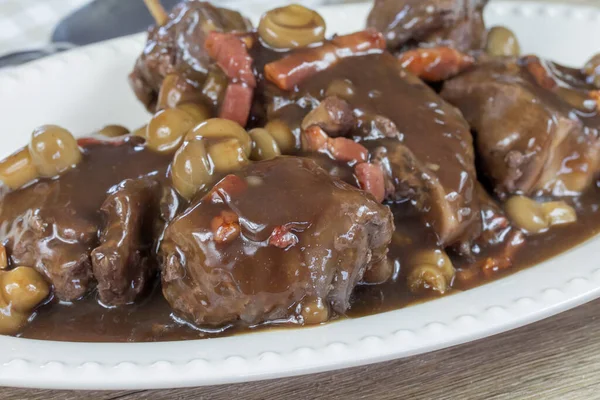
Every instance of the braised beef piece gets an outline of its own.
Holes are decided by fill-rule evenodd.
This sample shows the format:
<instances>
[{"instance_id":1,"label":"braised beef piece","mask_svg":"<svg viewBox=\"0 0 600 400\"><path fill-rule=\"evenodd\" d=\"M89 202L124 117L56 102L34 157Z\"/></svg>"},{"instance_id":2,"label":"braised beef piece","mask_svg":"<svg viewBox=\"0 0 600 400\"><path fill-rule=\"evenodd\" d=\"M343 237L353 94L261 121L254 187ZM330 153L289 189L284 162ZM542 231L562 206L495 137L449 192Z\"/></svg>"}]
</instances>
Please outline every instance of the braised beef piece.
<instances>
[{"instance_id":1,"label":"braised beef piece","mask_svg":"<svg viewBox=\"0 0 600 400\"><path fill-rule=\"evenodd\" d=\"M71 197L66 186L59 180L44 180L19 191L8 193L0 204L0 237L6 248L12 264L35 267L41 273L53 284L55 296L62 300L71 301L83 296L93 283L90 259L89 255L97 240L98 225L94 216L70 207Z\"/></svg>"},{"instance_id":2,"label":"braised beef piece","mask_svg":"<svg viewBox=\"0 0 600 400\"><path fill-rule=\"evenodd\" d=\"M376 0L368 19L367 25L383 32L390 50L404 50L411 47L449 46L461 51L478 50L484 48L487 33L483 19L483 9L489 0Z\"/></svg>"},{"instance_id":3,"label":"braised beef piece","mask_svg":"<svg viewBox=\"0 0 600 400\"><path fill-rule=\"evenodd\" d=\"M156 267L152 247L155 240L153 228L154 221L158 216L158 212L161 189L160 185L156 180L149 178L129 179L121 182L105 201L101 208L104 214L106 223L100 235L100 245L93 250L91 254L93 274L97 282L97 290L99 298L104 304L115 306L134 302L143 290L147 288L148 282L156 271Z\"/></svg>"},{"instance_id":4,"label":"braised beef piece","mask_svg":"<svg viewBox=\"0 0 600 400\"><path fill-rule=\"evenodd\" d=\"M299 126L310 111L319 108L327 93L333 91L332 82L343 82L348 89L343 102L329 102L328 112L312 113L323 119L321 126L338 126L337 121L353 121L354 126L344 133L369 149L371 161L380 164L385 171L387 200L392 202L411 201L423 212L425 221L433 227L442 245L451 245L460 240L477 237L481 229L478 200L474 193L476 177L472 139L469 127L459 112L418 79L400 68L395 58L387 52L355 57L347 59L301 83L295 92L283 92L272 89L266 103L270 118L281 118L292 126ZM317 118L310 118L315 125Z\"/></svg>"},{"instance_id":5,"label":"braised beef piece","mask_svg":"<svg viewBox=\"0 0 600 400\"><path fill-rule=\"evenodd\" d=\"M511 231L515 229L502 208L500 203L489 194L481 184L477 184L476 193L478 197L481 208L482 231L482 235L478 237L475 243L480 249L500 244L504 242L506 237ZM478 253L477 249L475 252Z\"/></svg>"},{"instance_id":6,"label":"braised beef piece","mask_svg":"<svg viewBox=\"0 0 600 400\"><path fill-rule=\"evenodd\" d=\"M168 184L163 184L161 188L161 192L159 204L159 214L154 223L154 235L156 239L155 244L156 245L155 252L157 252L159 243L162 238L167 225L170 222L185 208L186 204L185 200L183 200L172 186Z\"/></svg>"},{"instance_id":7,"label":"braised beef piece","mask_svg":"<svg viewBox=\"0 0 600 400\"><path fill-rule=\"evenodd\" d=\"M483 63L477 68L447 82L442 92L443 97L460 108L462 112L476 133L476 144L482 171L490 179L496 193L502 197L513 194L566 196L579 194L589 186L600 170L600 119L597 102L579 71L544 62L534 57L525 57L519 60L499 60Z\"/></svg>"},{"instance_id":8,"label":"braised beef piece","mask_svg":"<svg viewBox=\"0 0 600 400\"><path fill-rule=\"evenodd\" d=\"M204 46L208 33L212 31L223 32L235 31L240 32L245 32L252 28L250 23L236 11L216 7L207 2L196 0L188 0L175 6L169 15L168 23L161 27L153 26L149 28L148 37L145 48L137 60L133 71L129 77L130 83L137 97L146 107L151 112L155 111L158 94L164 79L169 74L175 74L179 77L177 84L182 92L187 92L187 95L198 98L201 94L201 90L207 74L213 64Z\"/></svg>"},{"instance_id":9,"label":"braised beef piece","mask_svg":"<svg viewBox=\"0 0 600 400\"><path fill-rule=\"evenodd\" d=\"M252 325L265 321L299 318L300 310L308 301L321 300L342 315L348 308L351 293L367 268L385 257L394 227L392 215L388 207L378 204L362 191L331 177L312 160L292 157L281 157L276 159L252 164L234 175L227 176L206 196L195 201L167 227L161 249L163 294L177 313L188 321L201 326L220 326L228 324Z\"/></svg>"},{"instance_id":10,"label":"braised beef piece","mask_svg":"<svg viewBox=\"0 0 600 400\"><path fill-rule=\"evenodd\" d=\"M158 176L165 176L169 158L146 150L141 145L141 138L129 137L118 143L84 139L79 142L83 152L83 160L76 168L55 179L42 179L22 189L6 193L0 203L0 242L5 244L11 265L22 265L34 267L53 284L55 296L61 300L70 301L75 300L86 294L95 285L90 254L99 243L98 234L105 226L100 210L110 188L127 178L136 178L154 172ZM107 200L105 210L110 214L108 220L115 222L124 210L121 206L128 207L132 204L123 203L125 193L120 189ZM99 251L108 253L109 244L118 232L116 225L102 234L104 242ZM107 274L100 279L108 286L119 286L106 282ZM110 266L106 268L117 270L117 267Z\"/></svg>"}]
</instances>

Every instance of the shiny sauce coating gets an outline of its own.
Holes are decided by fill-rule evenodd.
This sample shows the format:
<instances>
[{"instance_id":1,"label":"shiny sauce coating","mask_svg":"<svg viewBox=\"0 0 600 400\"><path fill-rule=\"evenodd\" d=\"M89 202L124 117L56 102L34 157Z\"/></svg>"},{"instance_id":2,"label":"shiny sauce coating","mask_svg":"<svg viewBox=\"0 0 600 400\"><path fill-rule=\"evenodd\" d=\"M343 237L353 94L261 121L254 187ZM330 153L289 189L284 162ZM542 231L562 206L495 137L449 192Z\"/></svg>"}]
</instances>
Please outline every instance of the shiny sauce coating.
<instances>
[{"instance_id":1,"label":"shiny sauce coating","mask_svg":"<svg viewBox=\"0 0 600 400\"><path fill-rule=\"evenodd\" d=\"M454 110L439 102L414 103L412 97L422 97L424 89L420 83L411 84L395 78L383 55L371 55L357 59L349 59L318 75L302 86L294 99L282 97L277 102L281 107L265 111L297 127L308 112L310 99L322 99L328 83L334 79L347 79L353 82L356 91L351 102L359 118L365 125L375 112L393 120L399 129L400 139L415 153L432 164L444 165L437 176L450 191L463 192L465 183L461 178L471 162L459 156L470 152L465 147L471 140L453 120L445 117ZM198 339L233 334L245 331L238 328L222 329L199 329L177 317L164 298L158 280L153 288L134 304L108 309L99 303L93 291L80 300L62 303L55 299L39 308L29 324L22 329L18 336L38 339L95 342L133 342ZM54 180L75 210L88 216L93 223L100 224L99 208L110 189L124 179L153 174L165 183L169 158L152 153L140 145L94 145L86 147L85 162L74 171ZM424 224L422 216L409 201L388 204L395 216L396 231L390 247L389 257L393 267L393 279L383 284L361 284L353 292L348 317L356 317L396 309L437 297L431 294L410 292L406 284L406 266L415 251L437 247L438 239L432 227ZM568 201L578 213L578 223L553 228L546 233L530 237L518 253L513 266L490 277L478 276L468 281L455 280L449 295L534 265L567 250L600 233L600 186L596 183L582 196ZM320 160L321 165L352 183L352 173L344 166L328 160ZM470 260L454 256L452 261L459 272L487 255L488 249L484 248ZM418 134L423 131L439 135L439 142ZM311 194L311 188L297 187L297 195ZM368 140L357 128L355 138L368 144ZM250 329L264 329L282 325L267 323ZM7 195L17 200L27 189ZM264 213L260 206L246 211L250 213ZM11 216L3 210L3 221ZM278 191L271 191L268 195L279 196ZM268 220L271 215L257 215Z\"/></svg>"},{"instance_id":2,"label":"shiny sauce coating","mask_svg":"<svg viewBox=\"0 0 600 400\"><path fill-rule=\"evenodd\" d=\"M82 299L74 302L60 302L54 300L39 308L30 324L24 327L18 336L28 338L51 340L95 342L157 341L198 339L239 333L237 329L219 330L200 330L178 319L164 298L158 283L147 295L135 304L114 308L105 308L97 301L96 294L92 292ZM395 309L436 297L432 295L411 293L406 286L403 266L410 255L411 249L431 247L437 239L429 227L424 226L418 214L409 203L391 205L396 217L397 234L390 247L390 255L394 263L393 281L378 285L359 285L352 296L349 317L356 317ZM571 248L600 232L600 208L597 200L600 196L600 188L596 184L583 196L573 203L579 218L576 224L556 228L544 234L530 238L525 246L519 253L514 267L507 271L498 273L494 278L501 277L545 260ZM134 151L126 146L119 147L92 146L87 149L87 164L90 171L102 170L109 160L118 161L119 171L131 171L127 174L121 172L112 179L131 176L137 164L149 167L146 171L137 169L135 173L145 174L164 170L166 166L165 160L145 150ZM94 204L101 203L105 196L102 192L111 187L110 181L104 180L104 186L88 193L96 193ZM481 277L464 286L455 285L450 294L490 281ZM267 324L253 329L269 329L274 324ZM83 185L83 181L76 181L77 186ZM93 201L88 195L86 202Z\"/></svg>"}]
</instances>

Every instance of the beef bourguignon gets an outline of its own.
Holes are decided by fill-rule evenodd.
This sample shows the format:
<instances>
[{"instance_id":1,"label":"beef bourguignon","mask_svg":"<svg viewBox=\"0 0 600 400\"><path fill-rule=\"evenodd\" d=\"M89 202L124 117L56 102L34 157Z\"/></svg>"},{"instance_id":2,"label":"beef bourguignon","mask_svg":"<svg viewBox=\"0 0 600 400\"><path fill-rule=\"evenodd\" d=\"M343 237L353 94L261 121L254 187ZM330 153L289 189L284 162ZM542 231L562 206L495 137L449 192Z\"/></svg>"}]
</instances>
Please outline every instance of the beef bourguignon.
<instances>
[{"instance_id":1,"label":"beef bourguignon","mask_svg":"<svg viewBox=\"0 0 600 400\"><path fill-rule=\"evenodd\" d=\"M40 339L84 341L145 341L195 339L270 326L309 325L393 309L421 300L461 291L549 258L600 232L600 57L595 56L581 69L567 68L531 55L521 56L517 37L505 27L486 28L482 17L486 0L376 0L365 31L327 38L325 22L319 13L296 4L266 12L256 30L241 14L197 0L186 0L167 13L156 0L146 1L157 23L149 29L147 42L129 77L133 91L152 115L147 124L133 131L111 124L89 137L77 139L64 128L47 124L34 130L30 144L0 163L0 333Z\"/></svg>"}]
</instances>

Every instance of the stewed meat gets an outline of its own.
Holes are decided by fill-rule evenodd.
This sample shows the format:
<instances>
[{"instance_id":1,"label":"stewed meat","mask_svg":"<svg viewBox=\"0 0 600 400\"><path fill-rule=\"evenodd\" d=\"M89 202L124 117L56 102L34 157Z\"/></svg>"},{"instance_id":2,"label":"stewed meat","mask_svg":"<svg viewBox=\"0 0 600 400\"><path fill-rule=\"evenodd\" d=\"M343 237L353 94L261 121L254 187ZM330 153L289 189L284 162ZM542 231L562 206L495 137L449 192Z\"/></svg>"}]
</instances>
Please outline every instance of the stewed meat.
<instances>
[{"instance_id":1,"label":"stewed meat","mask_svg":"<svg viewBox=\"0 0 600 400\"><path fill-rule=\"evenodd\" d=\"M134 302L139 295L147 288L152 276L157 270L153 256L153 244L155 240L153 226L158 213L161 190L160 184L156 180L149 178L124 180L107 198L101 208L105 216L106 223L100 235L100 245L94 249L91 255L94 276L97 281L97 291L100 299L104 304L115 306Z\"/></svg>"},{"instance_id":2,"label":"stewed meat","mask_svg":"<svg viewBox=\"0 0 600 400\"><path fill-rule=\"evenodd\" d=\"M207 2L198 0L188 0L175 6L171 12L168 20L164 26L152 26L148 32L148 39L144 50L136 62L134 69L129 78L132 87L139 100L151 111L155 111L158 96L163 82L168 75L172 74L175 86L179 97L188 96L187 101L202 99L202 86L212 66L213 62L205 48L205 42L210 32L246 32L251 28L250 23L236 11L216 7Z\"/></svg>"},{"instance_id":3,"label":"stewed meat","mask_svg":"<svg viewBox=\"0 0 600 400\"><path fill-rule=\"evenodd\" d=\"M410 200L424 213L426 222L433 227L442 245L450 245L465 236L474 237L479 233L479 206L474 191L476 177L472 139L468 125L459 112L418 79L400 68L395 58L388 53L359 56L344 60L301 83L294 92L275 92L268 107L271 112L270 117L291 121L290 126L298 126L304 115L304 125L331 126L338 127L337 121L349 121L354 124L350 130L344 122L343 133L370 150L370 159L382 167L385 175L387 200L394 202ZM340 92L339 86L344 86L344 101L331 101L323 97L325 93Z\"/></svg>"},{"instance_id":4,"label":"stewed meat","mask_svg":"<svg viewBox=\"0 0 600 400\"><path fill-rule=\"evenodd\" d=\"M545 63L535 57L526 57L519 60L498 60L482 64L477 68L447 82L442 92L442 96L460 108L476 133L476 142L483 172L490 178L497 194L501 196L518 193L529 195L547 194L556 196L577 195L586 189L600 171L600 120L597 103L593 98L592 88L586 86L584 78L579 71L565 68L552 63Z\"/></svg>"},{"instance_id":5,"label":"stewed meat","mask_svg":"<svg viewBox=\"0 0 600 400\"><path fill-rule=\"evenodd\" d=\"M501 26L486 32L481 12L488 0L376 0L367 30L326 39L326 23L320 14L296 3L266 12L255 31L240 14L197 0L184 0L168 16L157 0L145 1L157 22L130 78L139 99L155 114L147 125L131 133L123 126L106 126L96 137L77 140L67 129L52 125L36 128L28 145L0 163L0 332L29 338L86 341L144 341L197 339L279 324L316 324L337 318L385 311L472 286L551 257L597 234L600 224L600 184L592 184L600 170L600 101L598 56L578 71L528 56L517 60L521 50L514 32ZM422 81L432 82L458 109ZM474 139L481 168L476 172ZM547 201L551 195L574 197ZM492 186L498 197L486 192Z\"/></svg>"},{"instance_id":6,"label":"stewed meat","mask_svg":"<svg viewBox=\"0 0 600 400\"><path fill-rule=\"evenodd\" d=\"M39 182L20 191L7 193L0 204L0 236L13 264L34 267L54 285L54 293L61 300L74 300L84 295L93 283L90 257L90 253L97 241L97 232L99 227L93 216L71 207L72 197L65 183L57 180Z\"/></svg>"},{"instance_id":7,"label":"stewed meat","mask_svg":"<svg viewBox=\"0 0 600 400\"><path fill-rule=\"evenodd\" d=\"M481 49L485 46L486 30L483 18L483 9L489 0L376 0L368 19L368 26L374 28L383 33L391 50L399 50L417 46L449 46L461 51L476 50Z\"/></svg>"},{"instance_id":8,"label":"stewed meat","mask_svg":"<svg viewBox=\"0 0 600 400\"><path fill-rule=\"evenodd\" d=\"M164 156L150 152L141 147L139 138L129 137L120 142L103 142L87 139L79 142L83 152L83 160L76 168L55 179L41 179L25 188L4 194L0 203L0 241L5 244L11 264L34 267L53 284L55 296L61 300L71 301L79 298L95 285L90 254L99 243L98 232L103 230L104 224L100 209L107 197L110 188L129 178L135 178L160 171L159 176L164 176L168 161ZM118 215L126 210L120 208L123 197L122 187L117 189L105 204L105 211L109 213L108 220L115 223ZM116 226L102 233L103 243L97 253L108 255L109 244L114 240L118 230ZM106 274L98 280L105 282L100 287L114 286L105 281ZM109 205L115 201L114 208ZM99 272L105 274L100 267Z\"/></svg>"},{"instance_id":9,"label":"stewed meat","mask_svg":"<svg viewBox=\"0 0 600 400\"><path fill-rule=\"evenodd\" d=\"M392 215L388 207L378 204L362 192L330 176L310 159L285 157L251 165L235 175L229 175L216 185L208 195L194 202L167 227L161 249L163 294L171 305L180 315L198 325L219 326L234 323L250 325L269 320L306 319L302 311L311 304L323 304L325 311L330 305L336 313L344 313L348 308L351 293L369 266L384 258L394 228Z\"/></svg>"}]
</instances>

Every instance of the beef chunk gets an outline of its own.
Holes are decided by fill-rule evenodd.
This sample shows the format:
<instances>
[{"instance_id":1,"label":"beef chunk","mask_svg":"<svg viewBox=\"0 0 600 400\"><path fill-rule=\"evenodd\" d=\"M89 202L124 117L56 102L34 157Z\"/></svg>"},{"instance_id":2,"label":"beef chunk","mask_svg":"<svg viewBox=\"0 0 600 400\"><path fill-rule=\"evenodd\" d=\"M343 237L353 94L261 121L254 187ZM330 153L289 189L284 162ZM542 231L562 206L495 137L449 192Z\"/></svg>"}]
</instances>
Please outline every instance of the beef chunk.
<instances>
[{"instance_id":1,"label":"beef chunk","mask_svg":"<svg viewBox=\"0 0 600 400\"><path fill-rule=\"evenodd\" d=\"M97 281L97 291L100 299L104 304L114 306L131 303L146 289L149 281L155 270L154 260L152 256L152 247L154 240L152 227L155 218L158 214L158 202L161 192L159 183L151 179L144 178L133 180L124 180L107 198L101 208L105 216L106 224L100 235L100 244L91 254L93 273Z\"/></svg>"},{"instance_id":2,"label":"beef chunk","mask_svg":"<svg viewBox=\"0 0 600 400\"><path fill-rule=\"evenodd\" d=\"M476 177L472 139L469 126L460 113L416 77L400 68L396 59L388 53L355 57L342 61L301 84L297 91L273 97L269 105L270 117L290 121L291 126L299 125L294 120L302 120L302 114L297 111L321 102L332 82L343 81L351 90L344 100L348 106L338 109L354 120L354 127L344 134L370 150L370 160L382 166L386 176L387 200L392 202L413 201L423 213L425 221L433 227L438 236L441 245L451 245L465 237L473 238L479 231L479 209L478 200L474 193Z\"/></svg>"},{"instance_id":3,"label":"beef chunk","mask_svg":"<svg viewBox=\"0 0 600 400\"><path fill-rule=\"evenodd\" d=\"M271 320L297 318L307 301L321 300L339 314L348 310L351 293L369 266L383 259L394 229L392 215L388 207L378 204L369 196L345 183L332 178L311 159L282 157L273 160L252 164L235 175L230 175L216 185L208 195L195 201L167 227L161 249L163 294L177 313L194 324L218 326L234 323L249 325Z\"/></svg>"},{"instance_id":4,"label":"beef chunk","mask_svg":"<svg viewBox=\"0 0 600 400\"><path fill-rule=\"evenodd\" d=\"M448 46L463 51L483 49L487 35L483 19L483 9L489 0L376 0L368 19L368 26L373 27L385 34L390 50L398 50L405 46L411 47L416 44L420 46Z\"/></svg>"},{"instance_id":5,"label":"beef chunk","mask_svg":"<svg viewBox=\"0 0 600 400\"><path fill-rule=\"evenodd\" d=\"M172 157L146 150L141 144L141 138L127 137L116 141L102 141L91 138L80 139L78 143L83 152L83 160L73 169L53 179L41 179L24 188L3 194L0 204L0 242L4 243L12 266L22 265L35 268L53 284L55 296L60 300L73 301L83 296L95 285L90 254L98 244L98 234L105 226L100 210L112 188L125 180L150 175L158 178L166 176L166 169ZM99 252L108 251L109 245L119 233L119 222L125 229L134 229L135 221L119 220L121 216L137 214L131 210L137 195L129 192L130 183L124 188L119 188L104 204L110 223L115 223L102 235L105 240ZM131 249L136 244L129 243Z\"/></svg>"},{"instance_id":6,"label":"beef chunk","mask_svg":"<svg viewBox=\"0 0 600 400\"><path fill-rule=\"evenodd\" d=\"M251 28L250 23L237 12L226 9L215 7L206 2L197 0L190 0L179 4L170 12L168 23L160 27L154 26L149 29L147 43L142 53L136 62L134 69L129 78L131 86L139 100L151 111L155 110L158 94L165 77L170 74L179 74L177 86L182 89L199 93L198 88L204 81L212 62L204 46L208 33L212 31L225 32L233 31L246 32Z\"/></svg>"},{"instance_id":7,"label":"beef chunk","mask_svg":"<svg viewBox=\"0 0 600 400\"><path fill-rule=\"evenodd\" d=\"M585 81L578 71L564 68L551 63L544 63L534 57L527 57L520 60L504 60L484 63L477 68L447 82L441 95L460 108L476 133L476 142L482 170L491 180L496 192L500 196L519 193L529 195L547 194L556 196L577 195L587 188L600 169L600 145L599 136L600 122L596 103L585 86Z\"/></svg>"},{"instance_id":8,"label":"beef chunk","mask_svg":"<svg viewBox=\"0 0 600 400\"><path fill-rule=\"evenodd\" d=\"M475 180L474 168L472 166L467 169L462 170L462 175L465 179L464 185L458 192L445 187L439 175L440 169L449 167L445 165L425 163L407 146L400 142L392 140L383 140L377 142L371 153L375 163L382 166L385 172L387 200L394 202L400 202L410 199L418 209L424 212L424 218L427 224L431 226L438 236L439 244L445 246L450 245L463 241L469 241L478 236L480 229L478 213L479 205L477 198L471 197Z\"/></svg>"},{"instance_id":9,"label":"beef chunk","mask_svg":"<svg viewBox=\"0 0 600 400\"><path fill-rule=\"evenodd\" d=\"M93 218L69 206L70 200L65 187L60 181L42 181L15 192L8 193L0 204L0 237L4 242L12 264L34 267L48 279L54 286L55 295L62 300L70 301L82 297L93 283L90 258L89 254L96 242L98 226Z\"/></svg>"},{"instance_id":10,"label":"beef chunk","mask_svg":"<svg viewBox=\"0 0 600 400\"><path fill-rule=\"evenodd\" d=\"M478 235L473 235L474 239L465 238L456 242L451 249L457 254L463 257L461 259L469 262L475 262L474 256L481 254L483 249L500 248L507 245L511 235L514 231L518 229L513 226L498 201L493 198L480 183L476 183L476 194L480 208L480 218L481 222Z\"/></svg>"}]
</instances>

